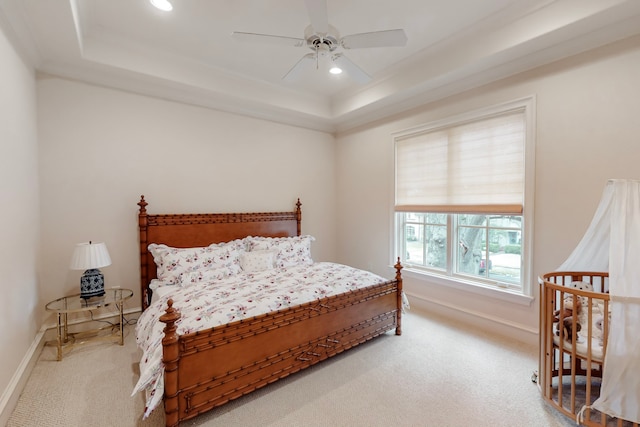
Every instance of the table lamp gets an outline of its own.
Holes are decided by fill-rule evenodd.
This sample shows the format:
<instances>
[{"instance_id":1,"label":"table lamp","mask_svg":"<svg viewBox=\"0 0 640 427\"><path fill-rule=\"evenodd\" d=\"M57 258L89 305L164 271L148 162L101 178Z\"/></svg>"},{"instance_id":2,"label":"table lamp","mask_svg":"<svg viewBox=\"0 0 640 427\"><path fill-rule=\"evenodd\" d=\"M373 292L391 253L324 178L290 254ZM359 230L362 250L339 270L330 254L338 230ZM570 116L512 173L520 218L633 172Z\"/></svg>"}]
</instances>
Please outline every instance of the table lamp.
<instances>
[{"instance_id":1,"label":"table lamp","mask_svg":"<svg viewBox=\"0 0 640 427\"><path fill-rule=\"evenodd\" d=\"M104 295L104 278L99 268L108 266L112 263L105 243L93 243L90 241L87 243L81 243L77 245L73 253L70 265L70 269L75 270L85 270L80 280L81 298L87 299L92 297Z\"/></svg>"}]
</instances>

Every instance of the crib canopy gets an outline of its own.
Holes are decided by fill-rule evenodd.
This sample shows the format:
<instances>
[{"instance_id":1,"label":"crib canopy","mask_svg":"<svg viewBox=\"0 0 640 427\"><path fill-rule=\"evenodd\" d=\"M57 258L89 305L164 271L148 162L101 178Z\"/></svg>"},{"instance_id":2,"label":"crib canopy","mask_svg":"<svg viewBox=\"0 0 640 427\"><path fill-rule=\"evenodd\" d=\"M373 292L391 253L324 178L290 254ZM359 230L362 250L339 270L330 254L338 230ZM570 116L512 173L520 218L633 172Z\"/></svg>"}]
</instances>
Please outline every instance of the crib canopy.
<instances>
[{"instance_id":1,"label":"crib canopy","mask_svg":"<svg viewBox=\"0 0 640 427\"><path fill-rule=\"evenodd\" d=\"M566 261L559 267L557 271L609 271L609 290L611 301L611 320L600 397L593 403L592 407L604 413L626 420L640 423L640 344L640 334L638 330L640 326L640 180L609 180L604 190L602 198L591 223L583 238Z\"/></svg>"}]
</instances>

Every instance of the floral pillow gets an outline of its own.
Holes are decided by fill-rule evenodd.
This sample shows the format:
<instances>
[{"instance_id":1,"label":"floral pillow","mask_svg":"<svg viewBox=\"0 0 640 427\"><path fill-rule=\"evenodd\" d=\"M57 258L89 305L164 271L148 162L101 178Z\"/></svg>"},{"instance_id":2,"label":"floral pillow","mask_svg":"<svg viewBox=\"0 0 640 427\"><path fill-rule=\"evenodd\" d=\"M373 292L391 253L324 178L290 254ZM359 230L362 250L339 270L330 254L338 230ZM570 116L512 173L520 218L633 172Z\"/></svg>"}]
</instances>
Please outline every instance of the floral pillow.
<instances>
[{"instance_id":1,"label":"floral pillow","mask_svg":"<svg viewBox=\"0 0 640 427\"><path fill-rule=\"evenodd\" d=\"M228 269L228 274L235 274L240 272L240 256L244 249L244 240L234 240L234 241L211 245L206 247L182 248L176 248L161 244L149 244L148 249L152 254L157 267L157 279L174 284L178 284L182 283L181 276L186 273L204 270L226 268Z\"/></svg>"},{"instance_id":2,"label":"floral pillow","mask_svg":"<svg viewBox=\"0 0 640 427\"><path fill-rule=\"evenodd\" d=\"M282 237L273 238L269 237L249 237L246 239L247 243L247 249L251 252L261 250L274 250L277 254L275 263L276 267L289 267L299 265L309 265L314 263L311 257L311 243L315 238L306 234L305 236Z\"/></svg>"},{"instance_id":3,"label":"floral pillow","mask_svg":"<svg viewBox=\"0 0 640 427\"><path fill-rule=\"evenodd\" d=\"M258 272L272 269L275 267L277 256L277 251L273 250L258 250L250 252L245 252L241 255L240 260L241 267L244 272Z\"/></svg>"}]
</instances>

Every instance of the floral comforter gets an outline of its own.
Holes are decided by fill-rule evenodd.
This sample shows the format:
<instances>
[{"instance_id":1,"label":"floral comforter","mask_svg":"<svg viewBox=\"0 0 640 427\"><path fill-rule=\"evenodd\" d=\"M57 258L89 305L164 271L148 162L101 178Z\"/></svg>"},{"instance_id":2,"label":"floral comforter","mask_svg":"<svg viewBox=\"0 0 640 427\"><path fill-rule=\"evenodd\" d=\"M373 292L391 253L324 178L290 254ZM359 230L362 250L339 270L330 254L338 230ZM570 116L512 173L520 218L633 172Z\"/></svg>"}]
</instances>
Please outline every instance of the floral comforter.
<instances>
[{"instance_id":1,"label":"floral comforter","mask_svg":"<svg viewBox=\"0 0 640 427\"><path fill-rule=\"evenodd\" d=\"M182 335L252 317L258 315L291 307L330 296L388 281L389 280L369 272L340 264L322 262L309 265L273 269L256 273L241 273L202 284L184 287L172 284L175 289L153 303L141 314L136 327L137 343L143 353L140 363L140 377L131 395L144 390L146 395L145 419L162 400L164 388L161 339L162 341L164 324L158 319L166 310L168 299L173 299L175 308L181 313L181 317L176 323L178 334Z\"/></svg>"}]
</instances>

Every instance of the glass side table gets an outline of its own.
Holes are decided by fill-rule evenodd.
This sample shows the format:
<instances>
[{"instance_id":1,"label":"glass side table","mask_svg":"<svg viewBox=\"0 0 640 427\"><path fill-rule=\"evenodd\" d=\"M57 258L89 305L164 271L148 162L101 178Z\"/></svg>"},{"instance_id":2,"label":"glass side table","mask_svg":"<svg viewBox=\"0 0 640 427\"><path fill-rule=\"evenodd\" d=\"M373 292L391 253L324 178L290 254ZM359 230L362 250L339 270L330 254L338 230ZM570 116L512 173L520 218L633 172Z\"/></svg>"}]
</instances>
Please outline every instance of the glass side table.
<instances>
[{"instance_id":1,"label":"glass side table","mask_svg":"<svg viewBox=\"0 0 640 427\"><path fill-rule=\"evenodd\" d=\"M46 306L46 310L56 312L57 316L57 360L61 361L63 347L71 349L74 345L84 342L78 339L91 340L99 339L104 340L118 340L120 345L124 345L124 334L123 330L124 322L123 307L125 301L133 296L133 291L125 288L107 288L104 296L92 297L87 299L81 298L79 294L63 297L50 302ZM117 324L106 326L102 328L79 332L70 333L68 329L68 314L73 313L77 313L90 311L111 306L117 307L119 319ZM101 330L112 329L112 333L105 336L99 334ZM113 332L114 327L118 327L118 332Z\"/></svg>"}]
</instances>

